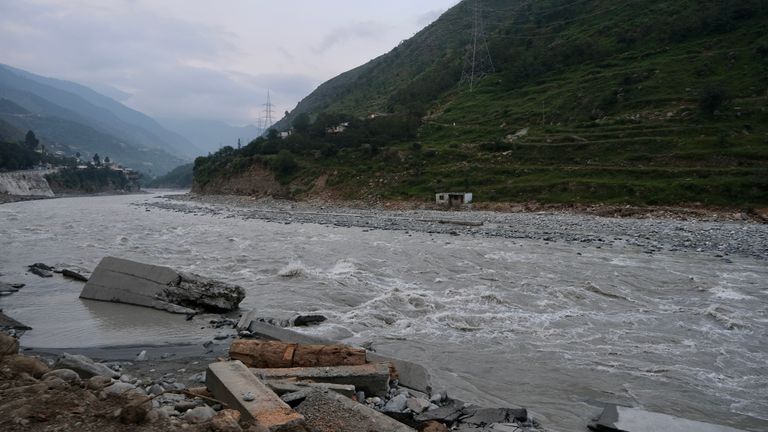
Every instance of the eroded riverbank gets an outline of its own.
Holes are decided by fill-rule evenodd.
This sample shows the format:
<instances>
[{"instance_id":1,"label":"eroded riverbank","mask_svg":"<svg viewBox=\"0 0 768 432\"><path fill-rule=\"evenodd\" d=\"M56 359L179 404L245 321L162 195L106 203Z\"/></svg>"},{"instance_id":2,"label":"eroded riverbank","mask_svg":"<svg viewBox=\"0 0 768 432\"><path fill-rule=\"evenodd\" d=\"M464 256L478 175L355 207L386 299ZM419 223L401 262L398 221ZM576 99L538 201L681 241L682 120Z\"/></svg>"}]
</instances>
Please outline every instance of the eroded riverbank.
<instances>
[{"instance_id":1,"label":"eroded riverbank","mask_svg":"<svg viewBox=\"0 0 768 432\"><path fill-rule=\"evenodd\" d=\"M351 343L370 343L375 349L429 366L436 380L464 400L485 404L526 406L549 430L581 430L594 410L589 400L617 402L754 431L766 429L768 345L766 227L759 224L620 219L527 214L489 214L482 226L465 226L413 219L473 218L480 213L427 213L363 211L363 216L332 208L300 212L283 202L269 209L183 202L147 196L54 199L0 206L3 249L14 252L0 256L0 270L6 279L28 284L22 291L0 300L0 306L34 328L21 342L39 348L154 343L201 343L211 337L205 330L149 313L138 318L131 306L115 305L103 309L76 298L80 290L23 273L27 265L37 261L90 269L106 254L153 262L242 285L248 291L243 307L277 319L317 311L330 320L306 332Z\"/></svg>"}]
</instances>

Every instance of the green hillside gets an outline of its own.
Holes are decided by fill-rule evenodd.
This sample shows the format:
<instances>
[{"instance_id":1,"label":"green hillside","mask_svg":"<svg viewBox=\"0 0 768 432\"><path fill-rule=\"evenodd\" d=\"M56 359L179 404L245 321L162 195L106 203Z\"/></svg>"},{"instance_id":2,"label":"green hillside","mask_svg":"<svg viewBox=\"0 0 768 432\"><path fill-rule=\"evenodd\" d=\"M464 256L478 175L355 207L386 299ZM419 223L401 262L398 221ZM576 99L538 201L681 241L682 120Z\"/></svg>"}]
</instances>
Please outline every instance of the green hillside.
<instances>
[{"instance_id":1,"label":"green hillside","mask_svg":"<svg viewBox=\"0 0 768 432\"><path fill-rule=\"evenodd\" d=\"M316 178L327 174L326 188L339 197L429 200L435 191L469 190L481 201L596 202L643 204L699 203L722 206L768 206L768 1L629 1L620 3L598 0L501 1L486 0L461 2L428 27L387 54L322 85L276 126L282 130L296 124L298 132L287 139L258 139L240 151L231 149L196 161L195 180L200 184L245 171L252 163L271 167L297 198L313 192ZM472 45L475 10L479 4L493 70L472 88L461 80ZM326 128L346 120L350 126L342 133L327 133ZM389 116L363 120L368 113L383 113ZM483 59L485 45L479 42L476 58ZM288 170L279 161L293 160Z\"/></svg>"}]
</instances>

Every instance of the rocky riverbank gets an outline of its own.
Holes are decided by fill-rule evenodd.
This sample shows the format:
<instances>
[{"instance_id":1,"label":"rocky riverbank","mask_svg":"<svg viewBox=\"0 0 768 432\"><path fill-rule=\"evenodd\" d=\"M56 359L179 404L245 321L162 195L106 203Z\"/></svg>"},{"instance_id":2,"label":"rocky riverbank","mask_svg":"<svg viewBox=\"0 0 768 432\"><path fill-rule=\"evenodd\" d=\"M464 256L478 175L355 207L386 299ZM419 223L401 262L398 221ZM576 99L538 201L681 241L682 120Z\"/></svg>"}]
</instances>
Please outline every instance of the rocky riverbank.
<instances>
[{"instance_id":1,"label":"rocky riverbank","mask_svg":"<svg viewBox=\"0 0 768 432\"><path fill-rule=\"evenodd\" d=\"M321 203L283 201L270 199L253 200L245 197L185 194L164 196L165 201L138 203L148 211L159 209L191 214L217 215L229 218L256 219L279 223L309 223L347 227L358 227L367 230L392 230L516 239L529 239L547 242L570 242L598 248L606 246L636 248L650 255L661 251L702 253L719 258L725 265L729 263L729 255L747 256L763 260L768 259L768 225L756 222L745 216L742 220L721 220L715 217L679 219L657 218L615 218L591 215L547 212L518 212L512 213L488 211L387 210L350 207L335 207Z\"/></svg>"}]
</instances>

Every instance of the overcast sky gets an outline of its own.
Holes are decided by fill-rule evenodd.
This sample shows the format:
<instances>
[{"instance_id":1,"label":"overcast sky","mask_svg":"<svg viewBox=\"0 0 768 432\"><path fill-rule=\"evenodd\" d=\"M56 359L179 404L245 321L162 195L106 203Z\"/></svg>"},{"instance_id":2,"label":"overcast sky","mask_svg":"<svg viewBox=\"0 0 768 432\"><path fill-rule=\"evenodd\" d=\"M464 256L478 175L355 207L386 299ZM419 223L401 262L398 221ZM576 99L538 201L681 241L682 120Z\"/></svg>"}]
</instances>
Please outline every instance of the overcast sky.
<instances>
[{"instance_id":1,"label":"overcast sky","mask_svg":"<svg viewBox=\"0 0 768 432\"><path fill-rule=\"evenodd\" d=\"M217 119L233 124L256 122L262 115L267 89L271 89L277 119L322 82L384 53L434 20L458 0L161 0L0 0L0 62L42 75L80 82L119 100L133 108L157 117Z\"/></svg>"}]
</instances>

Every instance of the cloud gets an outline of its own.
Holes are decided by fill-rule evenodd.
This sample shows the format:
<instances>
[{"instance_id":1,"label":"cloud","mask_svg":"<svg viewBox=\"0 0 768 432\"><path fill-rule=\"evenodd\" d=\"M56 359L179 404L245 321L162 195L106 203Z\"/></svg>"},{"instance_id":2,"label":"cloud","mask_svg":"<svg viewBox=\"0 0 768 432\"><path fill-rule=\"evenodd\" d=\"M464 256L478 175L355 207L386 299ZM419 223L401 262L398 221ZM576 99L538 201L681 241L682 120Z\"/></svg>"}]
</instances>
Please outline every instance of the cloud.
<instances>
[{"instance_id":1,"label":"cloud","mask_svg":"<svg viewBox=\"0 0 768 432\"><path fill-rule=\"evenodd\" d=\"M419 27L424 27L432 23L444 13L447 9L436 9L427 12L417 17L416 22Z\"/></svg>"},{"instance_id":2,"label":"cloud","mask_svg":"<svg viewBox=\"0 0 768 432\"><path fill-rule=\"evenodd\" d=\"M150 115L179 118L206 118L234 123L252 123L261 115L268 88L279 117L324 81L388 51L405 37L439 14L440 8L457 0L393 0L385 5L337 0L320 3L307 0L292 0L265 5L251 0L231 0L222 5L203 0L30 0L21 1L0 0L0 62L39 74L83 83Z\"/></svg>"},{"instance_id":3,"label":"cloud","mask_svg":"<svg viewBox=\"0 0 768 432\"><path fill-rule=\"evenodd\" d=\"M316 53L323 53L336 46L353 40L366 39L374 39L378 37L383 33L387 32L391 27L380 22L372 21L354 23L333 29L332 31L326 34L315 48Z\"/></svg>"}]
</instances>

